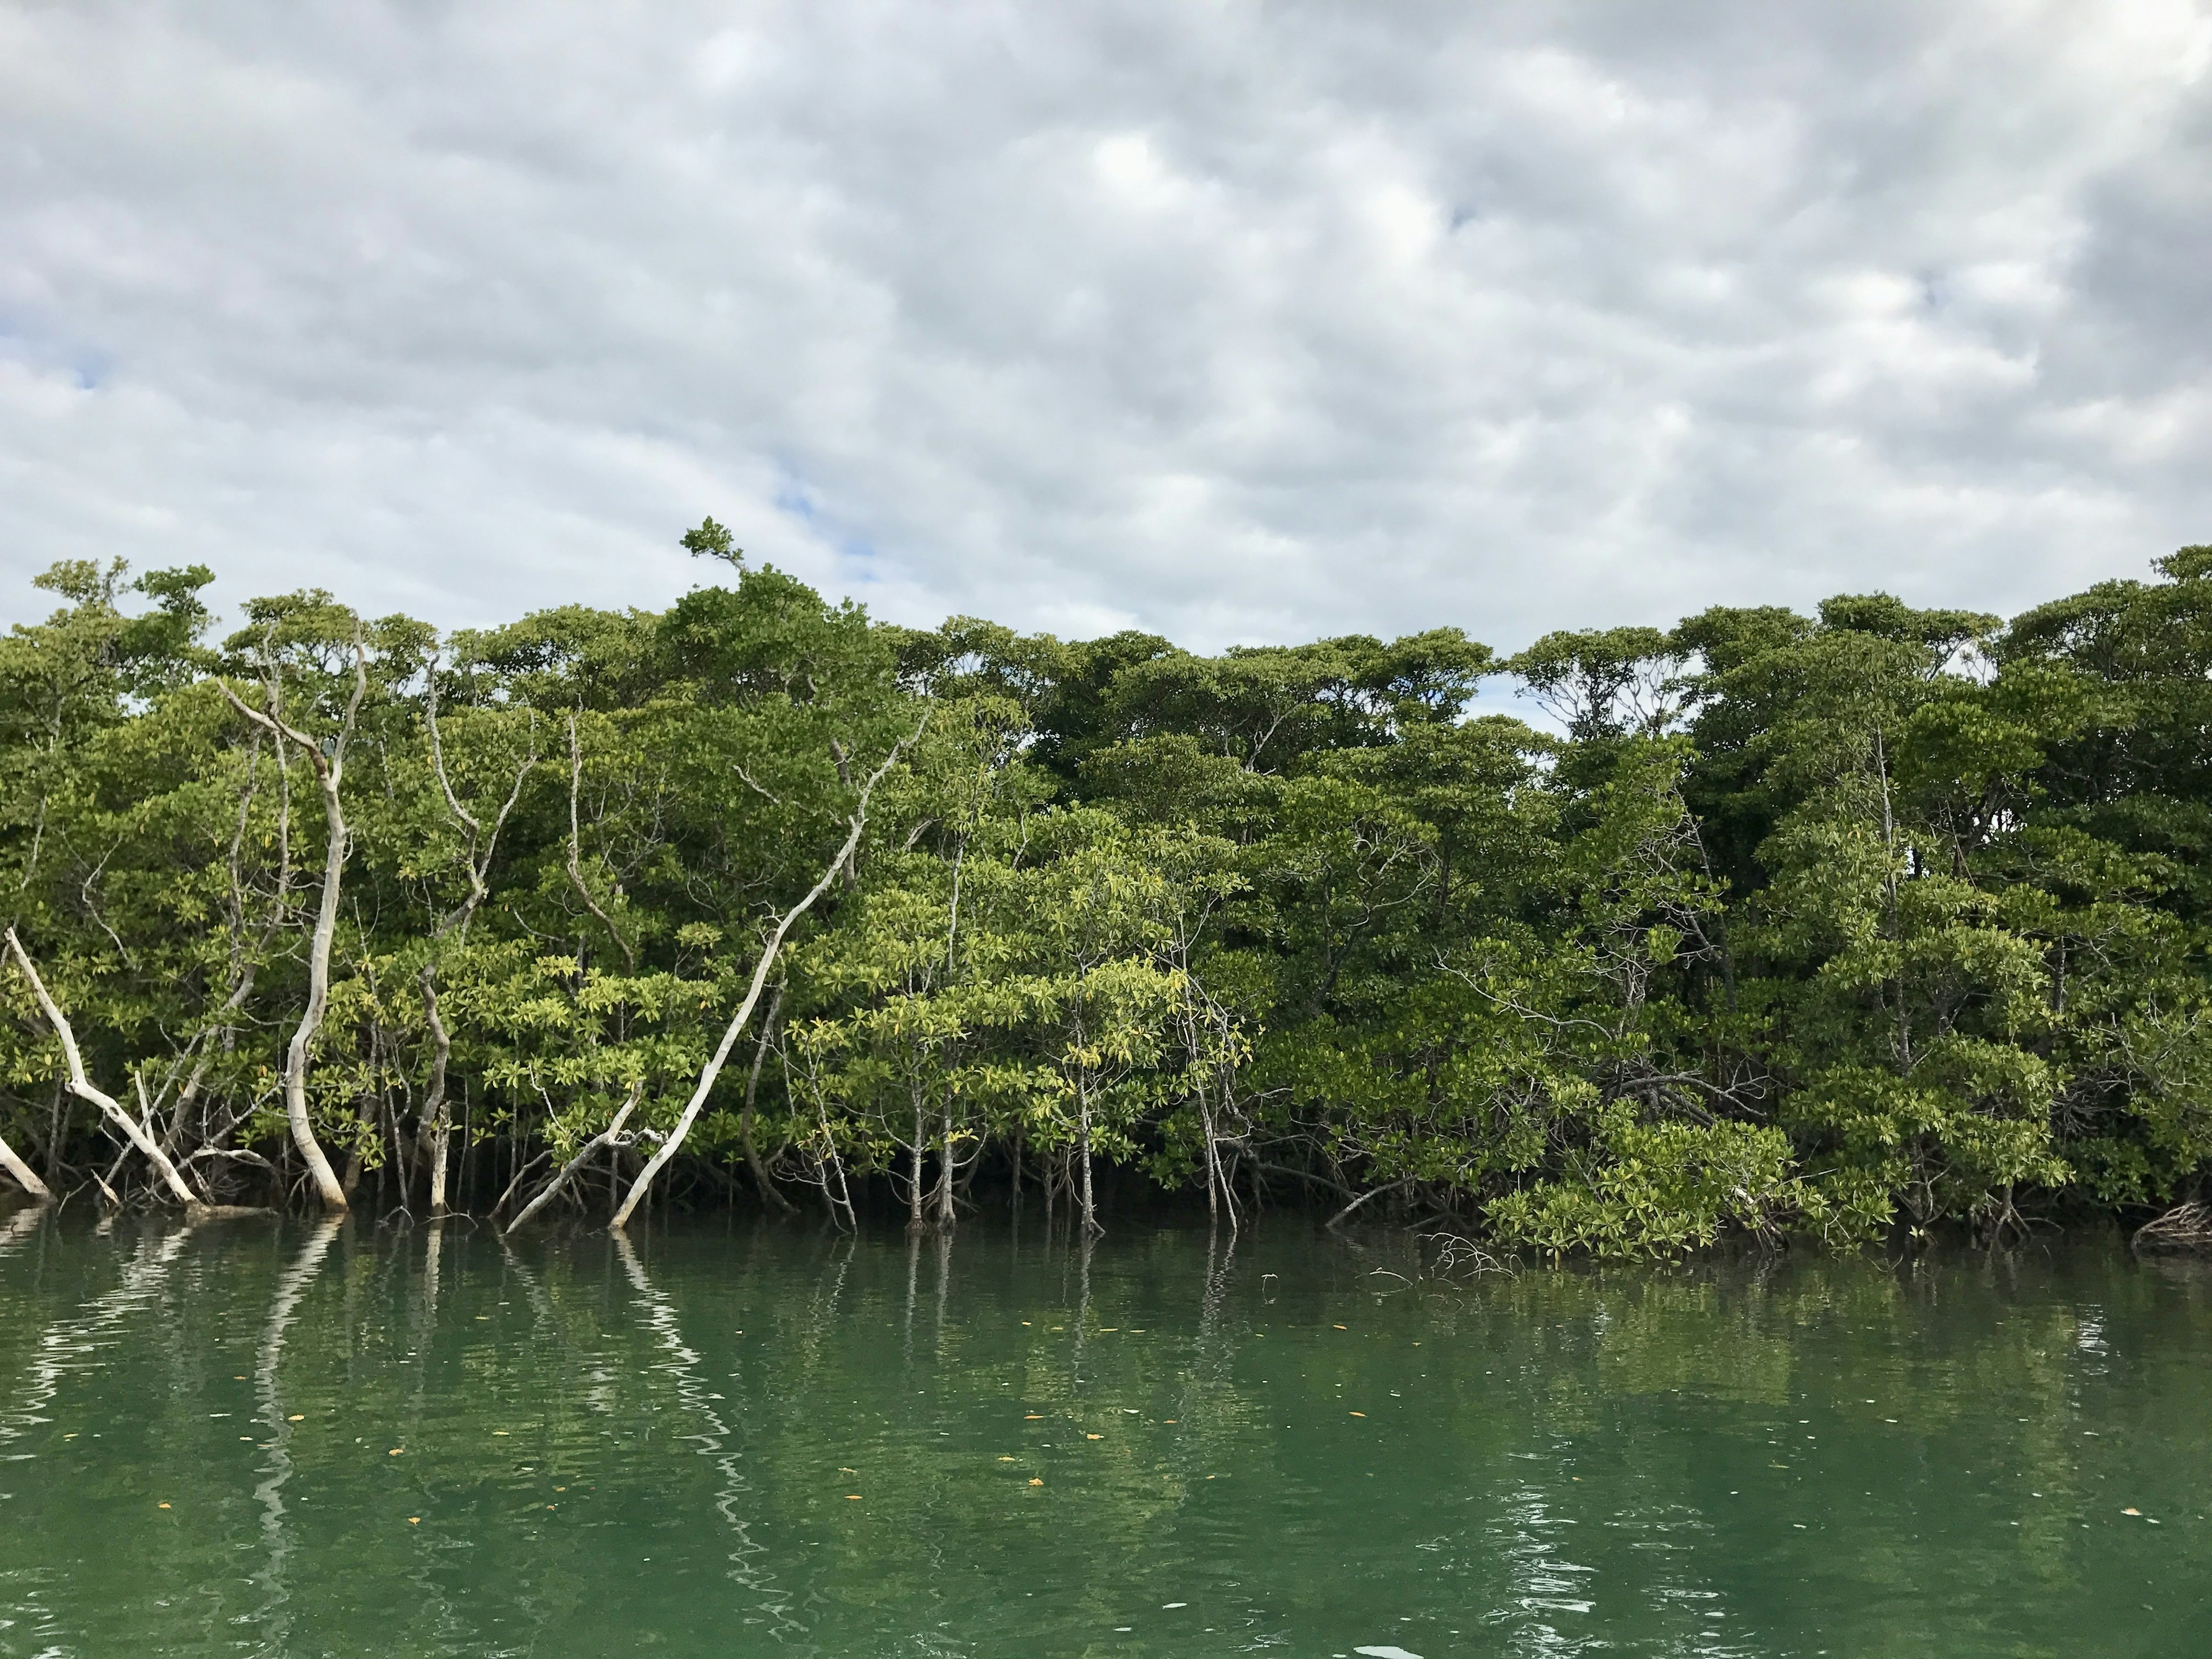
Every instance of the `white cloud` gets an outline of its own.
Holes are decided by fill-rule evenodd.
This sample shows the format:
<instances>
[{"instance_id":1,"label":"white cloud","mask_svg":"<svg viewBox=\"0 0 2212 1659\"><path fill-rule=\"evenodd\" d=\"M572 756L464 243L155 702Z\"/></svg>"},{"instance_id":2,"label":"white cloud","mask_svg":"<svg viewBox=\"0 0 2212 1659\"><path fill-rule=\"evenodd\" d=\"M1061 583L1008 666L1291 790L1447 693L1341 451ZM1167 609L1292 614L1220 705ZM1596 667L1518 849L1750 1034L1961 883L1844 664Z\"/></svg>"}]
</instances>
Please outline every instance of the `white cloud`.
<instances>
[{"instance_id":1,"label":"white cloud","mask_svg":"<svg viewBox=\"0 0 2212 1659\"><path fill-rule=\"evenodd\" d=\"M2011 609L2212 535L2212 14L2186 0L1686 6L1117 3L927 7L857 0L654 6L218 0L191 8L0 0L0 617L38 610L26 579L60 556L214 564L226 598L305 582L456 624L566 601L659 605L699 578L673 538L711 511L756 554L910 622L961 610L1073 633L1140 624L1200 645L1458 623L1504 646L1542 629L1885 585L1917 601Z\"/></svg>"}]
</instances>

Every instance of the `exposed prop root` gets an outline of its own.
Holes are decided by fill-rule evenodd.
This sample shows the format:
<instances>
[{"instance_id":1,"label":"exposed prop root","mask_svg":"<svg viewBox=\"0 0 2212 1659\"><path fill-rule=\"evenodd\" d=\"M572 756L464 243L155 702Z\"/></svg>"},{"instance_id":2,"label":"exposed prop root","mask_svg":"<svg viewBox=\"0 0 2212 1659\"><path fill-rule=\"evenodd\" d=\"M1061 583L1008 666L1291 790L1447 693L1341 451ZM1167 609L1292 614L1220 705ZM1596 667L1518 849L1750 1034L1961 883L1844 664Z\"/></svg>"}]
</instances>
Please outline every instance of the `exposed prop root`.
<instances>
[{"instance_id":1,"label":"exposed prop root","mask_svg":"<svg viewBox=\"0 0 2212 1659\"><path fill-rule=\"evenodd\" d=\"M1491 1273L1516 1275L1519 1266L1510 1256L1501 1259L1480 1248L1474 1241L1455 1232L1445 1231L1418 1235L1422 1242L1434 1244L1437 1251L1433 1276L1444 1279L1467 1279Z\"/></svg>"},{"instance_id":2,"label":"exposed prop root","mask_svg":"<svg viewBox=\"0 0 2212 1659\"><path fill-rule=\"evenodd\" d=\"M2136 1230L2130 1242L2137 1250L2193 1251L2212 1251L2212 1206L2191 1200L2179 1205Z\"/></svg>"}]
</instances>

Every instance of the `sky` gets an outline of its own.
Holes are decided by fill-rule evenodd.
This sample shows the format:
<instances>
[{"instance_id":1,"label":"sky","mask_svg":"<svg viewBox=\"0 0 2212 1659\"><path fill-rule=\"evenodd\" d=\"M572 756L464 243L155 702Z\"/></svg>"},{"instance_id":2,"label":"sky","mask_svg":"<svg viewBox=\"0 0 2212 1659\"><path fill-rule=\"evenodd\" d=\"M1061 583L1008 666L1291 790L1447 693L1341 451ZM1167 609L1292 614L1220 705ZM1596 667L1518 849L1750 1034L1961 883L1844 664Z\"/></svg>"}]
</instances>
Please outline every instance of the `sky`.
<instances>
[{"instance_id":1,"label":"sky","mask_svg":"<svg viewBox=\"0 0 2212 1659\"><path fill-rule=\"evenodd\" d=\"M1799 605L1848 590L2008 613L2212 538L2212 1L1772 0L1313 3L1300 0L804 0L795 3L0 0L0 623L44 614L29 577L65 556L214 567L218 605L305 586L458 628L562 603L657 607L713 575L675 544L708 514L763 560L902 623L966 613L1073 636L1142 626L1197 648L1455 625L1508 650L1552 628L1666 622L1715 603Z\"/></svg>"}]
</instances>

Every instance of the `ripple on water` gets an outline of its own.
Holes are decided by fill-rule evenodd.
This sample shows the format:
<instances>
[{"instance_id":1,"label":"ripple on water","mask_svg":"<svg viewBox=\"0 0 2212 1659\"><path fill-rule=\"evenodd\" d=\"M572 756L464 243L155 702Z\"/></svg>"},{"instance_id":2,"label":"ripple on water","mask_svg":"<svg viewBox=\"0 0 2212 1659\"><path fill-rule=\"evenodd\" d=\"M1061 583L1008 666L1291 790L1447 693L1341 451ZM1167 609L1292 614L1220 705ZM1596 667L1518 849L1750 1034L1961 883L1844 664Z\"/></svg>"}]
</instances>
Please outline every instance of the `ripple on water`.
<instances>
[{"instance_id":1,"label":"ripple on water","mask_svg":"<svg viewBox=\"0 0 2212 1659\"><path fill-rule=\"evenodd\" d=\"M2124 1627L2145 1651L2197 1651L2192 1609L2159 1589L2212 1577L2191 1476L2212 1434L2212 1298L2203 1280L2069 1248L1992 1273L1984 1262L1773 1262L1657 1272L1543 1272L1449 1293L1417 1279L1377 1298L1374 1270L1396 1244L1248 1232L1232 1255L1200 1235L1133 1229L1086 1252L979 1222L947 1243L761 1229L501 1241L487 1232L85 1225L10 1217L0 1236L0 1653L471 1655L537 1652L927 1654L968 1659L1080 1650L1104 1632L1191 1652L1272 1648L1389 1659L1411 1647L1348 1639L1390 1621L1425 1653L1702 1655L1830 1651L2091 1650ZM1820 1433L1820 1454L1778 1468L1776 1427ZM1391 1402L1389 1417L1346 1420L1344 1400Z\"/></svg>"}]
</instances>

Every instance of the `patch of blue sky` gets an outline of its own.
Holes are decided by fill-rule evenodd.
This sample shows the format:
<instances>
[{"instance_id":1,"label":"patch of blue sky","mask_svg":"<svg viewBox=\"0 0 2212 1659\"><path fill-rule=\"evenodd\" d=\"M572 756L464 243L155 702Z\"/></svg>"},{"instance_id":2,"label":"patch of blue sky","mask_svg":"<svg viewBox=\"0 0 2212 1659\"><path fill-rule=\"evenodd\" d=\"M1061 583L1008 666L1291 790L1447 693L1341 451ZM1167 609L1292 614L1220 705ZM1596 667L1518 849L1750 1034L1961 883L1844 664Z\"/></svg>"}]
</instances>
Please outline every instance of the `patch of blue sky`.
<instances>
[{"instance_id":1,"label":"patch of blue sky","mask_svg":"<svg viewBox=\"0 0 2212 1659\"><path fill-rule=\"evenodd\" d=\"M776 510L800 524L811 536L828 547L840 562L842 574L858 584L874 585L882 582L880 551L872 540L861 535L847 533L825 514L811 486L787 467L781 470L781 477L773 501Z\"/></svg>"},{"instance_id":2,"label":"patch of blue sky","mask_svg":"<svg viewBox=\"0 0 2212 1659\"><path fill-rule=\"evenodd\" d=\"M109 354L78 343L65 342L19 315L0 311L0 357L15 360L44 374L68 374L80 391L97 390L112 374L113 360Z\"/></svg>"},{"instance_id":3,"label":"patch of blue sky","mask_svg":"<svg viewBox=\"0 0 2212 1659\"><path fill-rule=\"evenodd\" d=\"M804 483L785 470L774 497L774 505L778 511L796 519L811 530L818 524L820 513L811 491Z\"/></svg>"}]
</instances>

